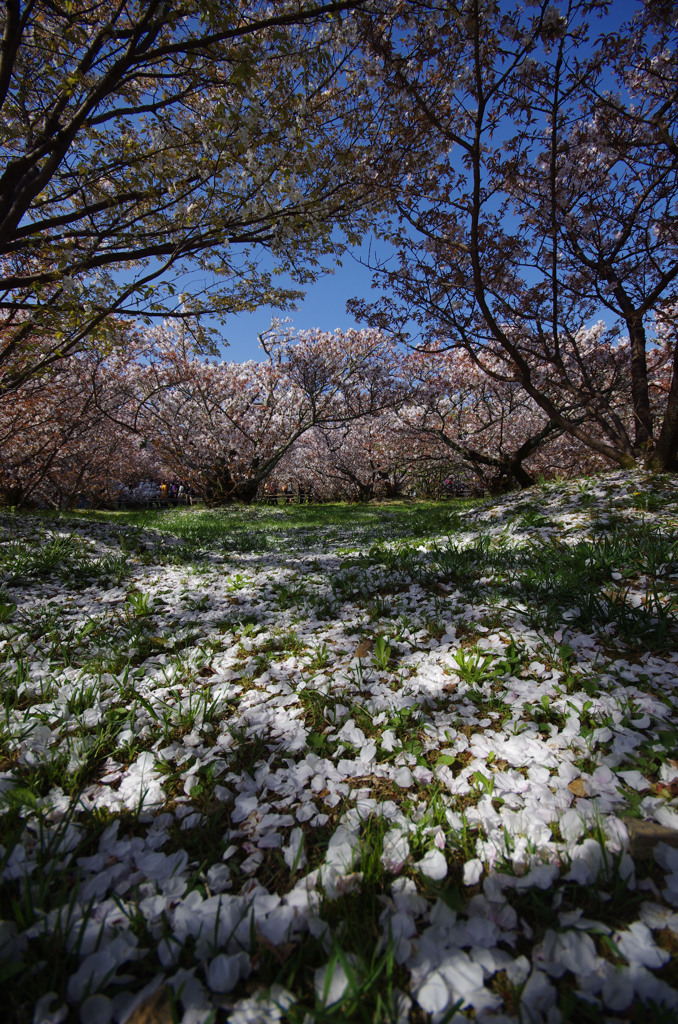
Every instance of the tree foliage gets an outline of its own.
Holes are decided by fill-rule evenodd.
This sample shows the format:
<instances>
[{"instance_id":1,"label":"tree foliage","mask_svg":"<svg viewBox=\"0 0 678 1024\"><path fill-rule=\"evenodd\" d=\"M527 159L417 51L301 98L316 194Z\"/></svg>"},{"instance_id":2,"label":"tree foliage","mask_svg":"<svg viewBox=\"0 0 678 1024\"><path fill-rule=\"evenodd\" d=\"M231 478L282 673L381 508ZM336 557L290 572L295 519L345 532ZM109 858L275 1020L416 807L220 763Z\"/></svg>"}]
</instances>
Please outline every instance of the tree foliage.
<instances>
[{"instance_id":1,"label":"tree foliage","mask_svg":"<svg viewBox=\"0 0 678 1024\"><path fill-rule=\"evenodd\" d=\"M462 4L402 3L385 16L363 20L366 57L392 141L404 159L380 180L385 213L380 231L397 247L398 259L375 269L390 292L378 305L353 304L375 326L419 324L425 343L465 348L477 365L496 380L518 383L549 421L605 457L623 465L646 458L663 468L676 468L678 384L653 408L648 323L659 309L674 309L678 260L676 219L677 161L676 23L660 4L637 5L629 21L614 24L620 8L600 0L569 0L559 9L544 0L522 8L503 3L470 0ZM608 349L619 328L629 333L627 375L632 382L632 422L619 417L615 382L590 347L591 325L602 313L609 326Z\"/></svg>"},{"instance_id":2,"label":"tree foliage","mask_svg":"<svg viewBox=\"0 0 678 1024\"><path fill-rule=\"evenodd\" d=\"M212 500L248 499L303 441L324 475L361 495L395 483L409 467L456 459L491 487L530 482L535 472L571 468L585 445L593 459L678 469L678 226L677 23L670 6L649 0L629 6L605 0L532 0L522 8L497 0L431 3L426 0L231 1L165 4L158 0L52 3L8 0L0 50L0 141L0 393L18 403L3 419L16 451L17 423L30 435L28 408L71 388L62 357L76 353L95 390L78 408L108 415L128 433L147 438L172 470ZM199 319L293 299L298 286L315 279L323 259L354 239L377 210L379 233L395 247L396 257L374 268L387 293L377 304L352 303L372 331L270 336L262 364L216 364L194 355L206 341ZM403 368L381 330L403 337L415 322L424 350ZM120 322L168 317L175 323L156 330L154 350ZM276 274L287 273L296 287L281 286ZM74 430L91 416L74 412Z\"/></svg>"},{"instance_id":3,"label":"tree foliage","mask_svg":"<svg viewBox=\"0 0 678 1024\"><path fill-rule=\"evenodd\" d=\"M125 372L127 400L119 425L147 442L173 474L194 487L208 502L251 501L292 445L315 425L335 426L371 415L400 401L402 390L394 347L378 332L372 330L326 333L315 331L295 334L274 328L262 339L268 358L262 362L218 363L196 357L180 333L164 327L156 333L154 348ZM104 380L98 403L105 410L108 397Z\"/></svg>"},{"instance_id":4,"label":"tree foliage","mask_svg":"<svg viewBox=\"0 0 678 1024\"><path fill-rule=\"evenodd\" d=\"M113 374L93 352L76 354L44 375L32 377L13 393L12 400L0 403L0 499L10 505L39 504L57 508L75 506L82 500L97 503L109 503L115 500L123 483L157 474L160 468L150 449L141 449L137 437L116 425L112 413L120 418L126 400L118 367ZM106 412L98 405L97 395L105 376ZM93 387L96 379L100 382L99 389Z\"/></svg>"},{"instance_id":5,"label":"tree foliage","mask_svg":"<svg viewBox=\"0 0 678 1024\"><path fill-rule=\"evenodd\" d=\"M481 487L497 492L517 486L528 487L534 483L536 473L572 472L573 467L568 446L563 444L563 432L550 420L517 383L495 380L477 366L463 350L435 351L415 353L407 360L406 373L412 388L412 399L401 411L402 422L412 438L425 437L437 440L450 459L456 458L474 474ZM574 461L581 469L586 464L580 445Z\"/></svg>"},{"instance_id":6,"label":"tree foliage","mask_svg":"<svg viewBox=\"0 0 678 1024\"><path fill-rule=\"evenodd\" d=\"M119 340L113 352L81 352L14 390L11 402L0 403L0 500L13 504L74 505L81 501L110 503L131 493L152 495L155 487L136 487L145 481L182 483L209 504L249 500L286 489L320 500L368 500L412 493L436 497L459 490L496 493L516 485L529 486L537 476L570 475L602 468L596 454L556 427L516 382L496 381L477 367L466 352L453 350L403 355L378 330L296 333L279 325L262 337L266 358L259 362L218 362L196 356L184 330L166 323L145 337L118 324ZM596 338L591 341L593 355L609 371L626 360L626 349L609 349ZM660 349L653 379L660 392L670 384L668 345ZM629 385L616 396L616 413L625 423L633 420Z\"/></svg>"},{"instance_id":7,"label":"tree foliage","mask_svg":"<svg viewBox=\"0 0 678 1024\"><path fill-rule=\"evenodd\" d=\"M215 316L270 303L287 303L298 291L280 286L260 256L268 251L277 269L301 283L314 279L323 255L341 248L335 228L354 231L353 213L365 198L354 174L369 147L371 131L361 113L363 100L345 81L352 50L350 12L366 0L288 3L283 0L196 0L167 3L163 0L71 0L67 3L8 0L1 17L0 76L0 313L3 329L0 351L0 385L9 389L94 336L109 341L111 316L175 317L192 324L200 313Z\"/></svg>"}]
</instances>

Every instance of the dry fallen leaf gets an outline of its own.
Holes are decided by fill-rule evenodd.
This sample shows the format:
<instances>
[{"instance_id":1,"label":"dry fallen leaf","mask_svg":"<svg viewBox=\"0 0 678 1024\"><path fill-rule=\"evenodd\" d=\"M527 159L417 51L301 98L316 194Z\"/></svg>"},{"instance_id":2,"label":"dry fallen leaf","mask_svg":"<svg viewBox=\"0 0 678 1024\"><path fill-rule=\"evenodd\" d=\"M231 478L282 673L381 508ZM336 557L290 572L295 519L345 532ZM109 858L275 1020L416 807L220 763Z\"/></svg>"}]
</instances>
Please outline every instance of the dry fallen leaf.
<instances>
[{"instance_id":1,"label":"dry fallen leaf","mask_svg":"<svg viewBox=\"0 0 678 1024\"><path fill-rule=\"evenodd\" d=\"M127 1024L173 1024L173 1017L166 986L163 985L157 990L143 1003L136 1009L128 1019Z\"/></svg>"},{"instance_id":2,"label":"dry fallen leaf","mask_svg":"<svg viewBox=\"0 0 678 1024\"><path fill-rule=\"evenodd\" d=\"M568 789L577 797L586 797L589 795L587 787L582 779L578 778L571 781L568 785Z\"/></svg>"},{"instance_id":3,"label":"dry fallen leaf","mask_svg":"<svg viewBox=\"0 0 678 1024\"><path fill-rule=\"evenodd\" d=\"M622 818L629 834L630 845L629 852L633 858L648 859L652 857L656 845L660 842L664 842L673 847L678 848L678 831L661 825L652 821L630 818Z\"/></svg>"},{"instance_id":4,"label":"dry fallen leaf","mask_svg":"<svg viewBox=\"0 0 678 1024\"><path fill-rule=\"evenodd\" d=\"M373 650L374 644L372 640L368 639L357 646L355 653L355 657L360 658L365 658Z\"/></svg>"},{"instance_id":5,"label":"dry fallen leaf","mask_svg":"<svg viewBox=\"0 0 678 1024\"><path fill-rule=\"evenodd\" d=\"M656 792L660 795L666 797L664 798L672 799L678 795L678 779L674 779L669 783L658 783L656 787Z\"/></svg>"}]
</instances>

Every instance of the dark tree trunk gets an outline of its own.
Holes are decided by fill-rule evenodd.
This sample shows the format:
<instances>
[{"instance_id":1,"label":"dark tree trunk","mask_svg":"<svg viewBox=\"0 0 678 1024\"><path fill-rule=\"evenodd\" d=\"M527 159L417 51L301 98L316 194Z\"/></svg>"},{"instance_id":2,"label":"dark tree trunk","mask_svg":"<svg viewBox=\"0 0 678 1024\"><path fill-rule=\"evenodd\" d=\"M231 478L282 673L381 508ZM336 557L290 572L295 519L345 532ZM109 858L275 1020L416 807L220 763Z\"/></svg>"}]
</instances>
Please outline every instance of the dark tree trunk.
<instances>
[{"instance_id":1,"label":"dark tree trunk","mask_svg":"<svg viewBox=\"0 0 678 1024\"><path fill-rule=\"evenodd\" d=\"M248 504L252 503L256 496L259 484L258 478L248 478L238 482L235 486L229 499L230 501L241 502Z\"/></svg>"},{"instance_id":2,"label":"dark tree trunk","mask_svg":"<svg viewBox=\"0 0 678 1024\"><path fill-rule=\"evenodd\" d=\"M678 345L677 343L674 353L672 380L667 399L664 417L659 437L654 450L649 461L650 468L659 471L678 472Z\"/></svg>"},{"instance_id":3,"label":"dark tree trunk","mask_svg":"<svg viewBox=\"0 0 678 1024\"><path fill-rule=\"evenodd\" d=\"M11 506L21 506L23 501L23 495L24 489L22 483L16 480L3 488L3 492L6 503Z\"/></svg>"},{"instance_id":4,"label":"dark tree trunk","mask_svg":"<svg viewBox=\"0 0 678 1024\"><path fill-rule=\"evenodd\" d=\"M647 448L653 438L653 422L650 404L646 352L646 341L645 328L639 318L629 323L629 327L631 346L631 370L632 398L635 427L635 446L641 449Z\"/></svg>"},{"instance_id":5,"label":"dark tree trunk","mask_svg":"<svg viewBox=\"0 0 678 1024\"><path fill-rule=\"evenodd\" d=\"M613 291L618 301L628 329L631 348L631 381L632 401L635 429L635 448L647 450L651 444L653 436L653 421L650 401L646 352L647 348L647 339L642 315L638 313L622 285L618 284Z\"/></svg>"},{"instance_id":6,"label":"dark tree trunk","mask_svg":"<svg viewBox=\"0 0 678 1024\"><path fill-rule=\"evenodd\" d=\"M520 462L509 464L507 475L514 478L521 489L525 489L534 485L534 479L525 469Z\"/></svg>"}]
</instances>

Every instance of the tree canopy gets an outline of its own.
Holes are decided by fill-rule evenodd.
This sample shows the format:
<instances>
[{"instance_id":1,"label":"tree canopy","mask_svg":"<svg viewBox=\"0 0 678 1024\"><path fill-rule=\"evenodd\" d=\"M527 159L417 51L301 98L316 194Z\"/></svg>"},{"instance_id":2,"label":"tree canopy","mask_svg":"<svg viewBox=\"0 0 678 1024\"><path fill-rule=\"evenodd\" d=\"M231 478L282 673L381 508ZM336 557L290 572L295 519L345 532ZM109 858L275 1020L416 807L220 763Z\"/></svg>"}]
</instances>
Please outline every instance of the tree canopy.
<instances>
[{"instance_id":1,"label":"tree canopy","mask_svg":"<svg viewBox=\"0 0 678 1024\"><path fill-rule=\"evenodd\" d=\"M171 4L150 0L54 5L42 0L21 4L5 4L0 60L3 166L0 176L0 396L95 340L104 353L135 332L119 329L125 318L137 329L170 316L199 349L207 343L204 322L263 304L286 304L371 223L393 248L395 258L374 268L385 293L375 305L356 300L351 308L371 326L403 337L414 320L429 350L464 349L469 380L478 372L540 411L535 438L564 433L622 467L641 461L658 469L678 469L678 236L675 216L678 158L677 26L670 7L649 0L628 6L606 0L533 1L520 8L500 2L431 3L426 0L331 0L325 3L241 0Z\"/></svg>"},{"instance_id":2,"label":"tree canopy","mask_svg":"<svg viewBox=\"0 0 678 1024\"><path fill-rule=\"evenodd\" d=\"M351 217L366 193L354 173L371 134L355 115L362 101L344 80L353 45L346 16L366 0L295 3L231 0L166 3L162 0L117 0L113 3L78 0L56 5L43 0L8 0L3 10L0 55L0 314L3 328L0 346L0 381L6 389L73 350L94 333L105 339L112 316L191 319L289 301L297 292L280 287L260 258L263 250L273 255L276 269L303 283L314 278L323 254L338 252L337 226L351 233Z\"/></svg>"},{"instance_id":3,"label":"tree canopy","mask_svg":"<svg viewBox=\"0 0 678 1024\"><path fill-rule=\"evenodd\" d=\"M440 5L416 2L398 5L386 16L363 21L365 50L392 143L402 156L402 165L380 183L385 195L381 231L396 246L397 258L377 270L387 294L377 306L354 305L374 326L397 328L417 321L425 342L465 348L486 373L518 382L552 422L609 459L626 466L644 458L663 468L675 468L678 443L678 384L675 376L667 394L651 390L648 331L657 315L674 324L678 262L676 217L678 98L676 83L676 20L662 4L635 4L621 24L620 5L574 0L557 7L545 0L521 7L478 0ZM609 377L590 348L591 326L603 313L613 338L620 329L628 334L628 370L633 396L631 421L617 415Z\"/></svg>"}]
</instances>

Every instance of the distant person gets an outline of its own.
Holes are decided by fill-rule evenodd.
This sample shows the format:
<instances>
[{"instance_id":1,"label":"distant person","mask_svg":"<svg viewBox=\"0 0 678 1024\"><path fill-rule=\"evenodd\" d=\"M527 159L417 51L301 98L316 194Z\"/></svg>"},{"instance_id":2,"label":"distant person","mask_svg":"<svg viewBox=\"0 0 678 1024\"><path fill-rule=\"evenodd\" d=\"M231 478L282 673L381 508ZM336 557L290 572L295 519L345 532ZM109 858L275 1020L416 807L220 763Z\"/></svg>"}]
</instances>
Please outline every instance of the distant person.
<instances>
[{"instance_id":1,"label":"distant person","mask_svg":"<svg viewBox=\"0 0 678 1024\"><path fill-rule=\"evenodd\" d=\"M23 483L21 477L16 477L8 487L5 492L8 504L14 506L20 505L23 497Z\"/></svg>"}]
</instances>

